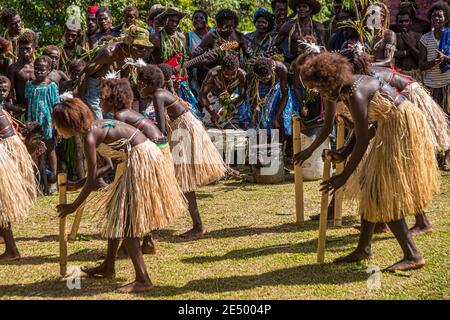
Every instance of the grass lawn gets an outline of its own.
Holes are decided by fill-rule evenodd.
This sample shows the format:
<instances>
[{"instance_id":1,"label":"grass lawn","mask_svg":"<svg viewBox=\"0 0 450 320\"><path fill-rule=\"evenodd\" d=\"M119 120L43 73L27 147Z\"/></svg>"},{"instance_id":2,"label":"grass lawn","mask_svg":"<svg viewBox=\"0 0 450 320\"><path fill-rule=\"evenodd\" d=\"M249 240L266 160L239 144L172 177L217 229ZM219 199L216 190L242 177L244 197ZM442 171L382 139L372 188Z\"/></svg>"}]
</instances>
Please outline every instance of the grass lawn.
<instances>
[{"instance_id":1,"label":"grass lawn","mask_svg":"<svg viewBox=\"0 0 450 320\"><path fill-rule=\"evenodd\" d=\"M341 229L329 227L325 265L316 265L316 253L318 230L318 223L307 220L302 226L295 225L294 189L292 181L279 185L258 185L230 180L201 189L198 193L199 205L204 222L209 232L208 236L200 240L184 242L176 235L190 228L190 221L188 217L180 219L167 229L154 232L158 251L156 255L144 257L155 288L152 292L136 295L125 295L114 293L112 289L135 279L131 260L119 260L116 267L117 277L111 280L81 278L81 290L69 290L59 276L58 221L55 209L57 197L40 198L30 215L27 224L13 226L22 256L21 261L0 265L0 299L287 299L450 299L450 223L449 214L450 174L443 174L441 191L427 211L435 232L417 236L415 240L428 264L423 269L403 274L381 274L381 288L377 290L368 290L367 264L335 265L331 263L332 259L348 253L356 246L359 232L351 227L359 220L353 215L356 207L344 204L344 225ZM100 262L105 251L106 242L100 238L92 215L87 214L82 221L80 232L86 239L69 245L69 266L95 265ZM401 251L391 233L375 236L373 247L374 259L369 263L382 269L401 259ZM305 188L305 216L317 213L320 207L320 195L318 191L318 182L307 182ZM69 201L77 195L70 194Z\"/></svg>"}]
</instances>

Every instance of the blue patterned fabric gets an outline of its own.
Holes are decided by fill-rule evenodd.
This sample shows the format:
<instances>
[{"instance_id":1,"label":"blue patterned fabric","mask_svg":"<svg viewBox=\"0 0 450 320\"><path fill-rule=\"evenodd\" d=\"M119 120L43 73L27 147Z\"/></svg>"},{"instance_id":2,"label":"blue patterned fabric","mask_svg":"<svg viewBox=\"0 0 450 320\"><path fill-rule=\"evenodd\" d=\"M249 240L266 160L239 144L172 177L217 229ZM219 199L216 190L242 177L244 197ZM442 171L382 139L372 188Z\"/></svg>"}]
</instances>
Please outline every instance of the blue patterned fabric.
<instances>
[{"instance_id":1,"label":"blue patterned fabric","mask_svg":"<svg viewBox=\"0 0 450 320\"><path fill-rule=\"evenodd\" d=\"M188 103L191 107L191 112L200 120L202 120L202 116L201 113L198 108L198 104L199 104L197 99L192 92L187 81L182 81L181 83L180 81L180 86L178 92L179 97Z\"/></svg>"},{"instance_id":2,"label":"blue patterned fabric","mask_svg":"<svg viewBox=\"0 0 450 320\"><path fill-rule=\"evenodd\" d=\"M33 85L31 81L28 81L25 86L25 96L28 101L27 116L27 121L36 121L42 126L43 132L43 140L51 140L53 137L54 129L51 115L55 104L60 103L60 99L58 86L53 82L45 86L37 85Z\"/></svg>"},{"instance_id":3,"label":"blue patterned fabric","mask_svg":"<svg viewBox=\"0 0 450 320\"><path fill-rule=\"evenodd\" d=\"M272 91L270 90L272 86L271 84L259 84L259 94L260 98L266 98L265 109L265 115L255 129L267 129L269 135L274 120L276 115L276 107L282 97L281 87L279 83L277 83ZM287 104L283 113L283 118L284 128L287 135L287 130L292 130L291 120L292 114L287 121L286 114L292 113L293 105L293 101L291 91L289 87L288 94L288 99ZM249 127L251 122L251 114L250 103L247 96L245 103L241 106L239 110L241 123L247 124Z\"/></svg>"}]
</instances>

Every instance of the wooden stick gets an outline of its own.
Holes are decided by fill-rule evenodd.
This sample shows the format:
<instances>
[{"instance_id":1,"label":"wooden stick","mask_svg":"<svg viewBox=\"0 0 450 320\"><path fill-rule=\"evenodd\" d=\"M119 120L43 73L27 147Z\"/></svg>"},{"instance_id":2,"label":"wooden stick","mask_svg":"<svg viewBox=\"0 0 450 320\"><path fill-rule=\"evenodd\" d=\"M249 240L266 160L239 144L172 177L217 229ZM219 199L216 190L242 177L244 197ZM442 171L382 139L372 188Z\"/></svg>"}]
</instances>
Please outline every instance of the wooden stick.
<instances>
[{"instance_id":1,"label":"wooden stick","mask_svg":"<svg viewBox=\"0 0 450 320\"><path fill-rule=\"evenodd\" d=\"M76 241L76 237L80 226L81 221L84 211L84 203L82 206L77 209L75 218L72 226L71 231L68 237L68 241L72 243L72 242Z\"/></svg>"},{"instance_id":2,"label":"wooden stick","mask_svg":"<svg viewBox=\"0 0 450 320\"><path fill-rule=\"evenodd\" d=\"M295 165L294 169L295 181L295 192L296 214L296 222L300 224L304 223L304 203L303 184L303 180L302 167L299 163L299 165ZM293 116L293 148L294 154L300 153L302 149L301 140L301 118L298 116Z\"/></svg>"},{"instance_id":3,"label":"wooden stick","mask_svg":"<svg viewBox=\"0 0 450 320\"><path fill-rule=\"evenodd\" d=\"M322 192L321 205L320 220L319 225L319 233L318 244L317 259L318 263L323 263L324 261L326 240L327 218L328 209L329 191L327 190ZM327 156L324 163L323 177L323 181L326 181L330 179L331 163L331 159Z\"/></svg>"},{"instance_id":4,"label":"wooden stick","mask_svg":"<svg viewBox=\"0 0 450 320\"><path fill-rule=\"evenodd\" d=\"M338 227L342 227L342 214L343 196L343 192L342 188L337 190L335 194L334 218L334 226ZM336 147L338 150L344 146L345 138L345 128L344 121L338 116L337 132L337 136ZM343 173L345 163L336 163L336 175Z\"/></svg>"},{"instance_id":5,"label":"wooden stick","mask_svg":"<svg viewBox=\"0 0 450 320\"><path fill-rule=\"evenodd\" d=\"M67 245L66 222L66 217L60 219L59 230L60 255L60 275L64 277L67 273ZM67 174L58 174L59 198L59 204L67 204L67 186L66 188L67 180Z\"/></svg>"}]
</instances>

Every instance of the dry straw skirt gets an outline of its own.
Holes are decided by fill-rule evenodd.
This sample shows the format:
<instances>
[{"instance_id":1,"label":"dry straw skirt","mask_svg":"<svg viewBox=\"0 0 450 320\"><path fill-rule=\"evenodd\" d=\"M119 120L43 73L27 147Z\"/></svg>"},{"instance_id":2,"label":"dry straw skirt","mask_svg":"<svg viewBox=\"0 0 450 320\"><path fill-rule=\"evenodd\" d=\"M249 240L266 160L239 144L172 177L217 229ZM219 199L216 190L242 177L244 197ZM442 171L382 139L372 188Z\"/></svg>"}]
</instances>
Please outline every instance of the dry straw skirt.
<instances>
[{"instance_id":1,"label":"dry straw skirt","mask_svg":"<svg viewBox=\"0 0 450 320\"><path fill-rule=\"evenodd\" d=\"M439 177L437 164L430 136L429 126L423 113L408 100L397 107L377 92L372 99L368 107L368 117L370 122L377 124L377 130L363 159L355 172L347 182L344 193L347 198L356 199L359 203L359 212L362 218L370 222L390 222L399 220L408 215L413 215L419 213L432 201L433 195L439 191Z\"/></svg>"},{"instance_id":2,"label":"dry straw skirt","mask_svg":"<svg viewBox=\"0 0 450 320\"><path fill-rule=\"evenodd\" d=\"M441 107L436 103L425 88L415 81L402 92L409 97L411 102L423 112L431 130L431 139L436 152L442 152L450 149L450 129L448 117Z\"/></svg>"},{"instance_id":3,"label":"dry straw skirt","mask_svg":"<svg viewBox=\"0 0 450 320\"><path fill-rule=\"evenodd\" d=\"M122 165L123 170L118 170L115 181L102 192L88 202L87 207L99 212L99 221L103 236L110 239L143 237L152 231L168 225L178 217L187 213L187 202L176 180L173 167L154 142L149 141L132 147L126 156ZM105 156L113 155L98 149L99 153Z\"/></svg>"},{"instance_id":4,"label":"dry straw skirt","mask_svg":"<svg viewBox=\"0 0 450 320\"><path fill-rule=\"evenodd\" d=\"M169 128L168 137L175 167L176 178L184 193L194 191L200 187L207 185L224 177L227 170L224 161L209 137L202 123L190 112L186 112L172 122L169 122Z\"/></svg>"},{"instance_id":5,"label":"dry straw skirt","mask_svg":"<svg viewBox=\"0 0 450 320\"><path fill-rule=\"evenodd\" d=\"M7 228L9 223L14 223L23 222L28 216L29 211L37 197L38 193L38 189L33 167L34 167L33 161L24 144L18 135L14 135L5 139L0 139L0 227Z\"/></svg>"}]
</instances>

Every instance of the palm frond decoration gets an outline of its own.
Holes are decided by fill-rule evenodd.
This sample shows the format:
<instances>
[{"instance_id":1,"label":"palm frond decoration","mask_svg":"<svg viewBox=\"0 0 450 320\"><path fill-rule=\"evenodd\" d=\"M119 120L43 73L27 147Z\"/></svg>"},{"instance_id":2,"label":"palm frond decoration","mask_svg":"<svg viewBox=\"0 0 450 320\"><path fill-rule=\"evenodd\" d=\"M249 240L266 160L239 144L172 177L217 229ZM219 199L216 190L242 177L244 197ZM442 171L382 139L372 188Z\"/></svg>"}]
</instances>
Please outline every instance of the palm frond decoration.
<instances>
[{"instance_id":1,"label":"palm frond decoration","mask_svg":"<svg viewBox=\"0 0 450 320\"><path fill-rule=\"evenodd\" d=\"M368 13L366 9L371 5L381 2L377 0L359 0L360 6L359 8L356 1L344 0L342 5L347 8L353 9L354 12L356 12L356 19L352 20L345 21L338 23L339 27L347 28L351 28L355 30L360 37L360 39L364 44L366 48L370 47L367 44L371 43L374 37L374 30L367 27L365 22L368 17Z\"/></svg>"}]
</instances>

